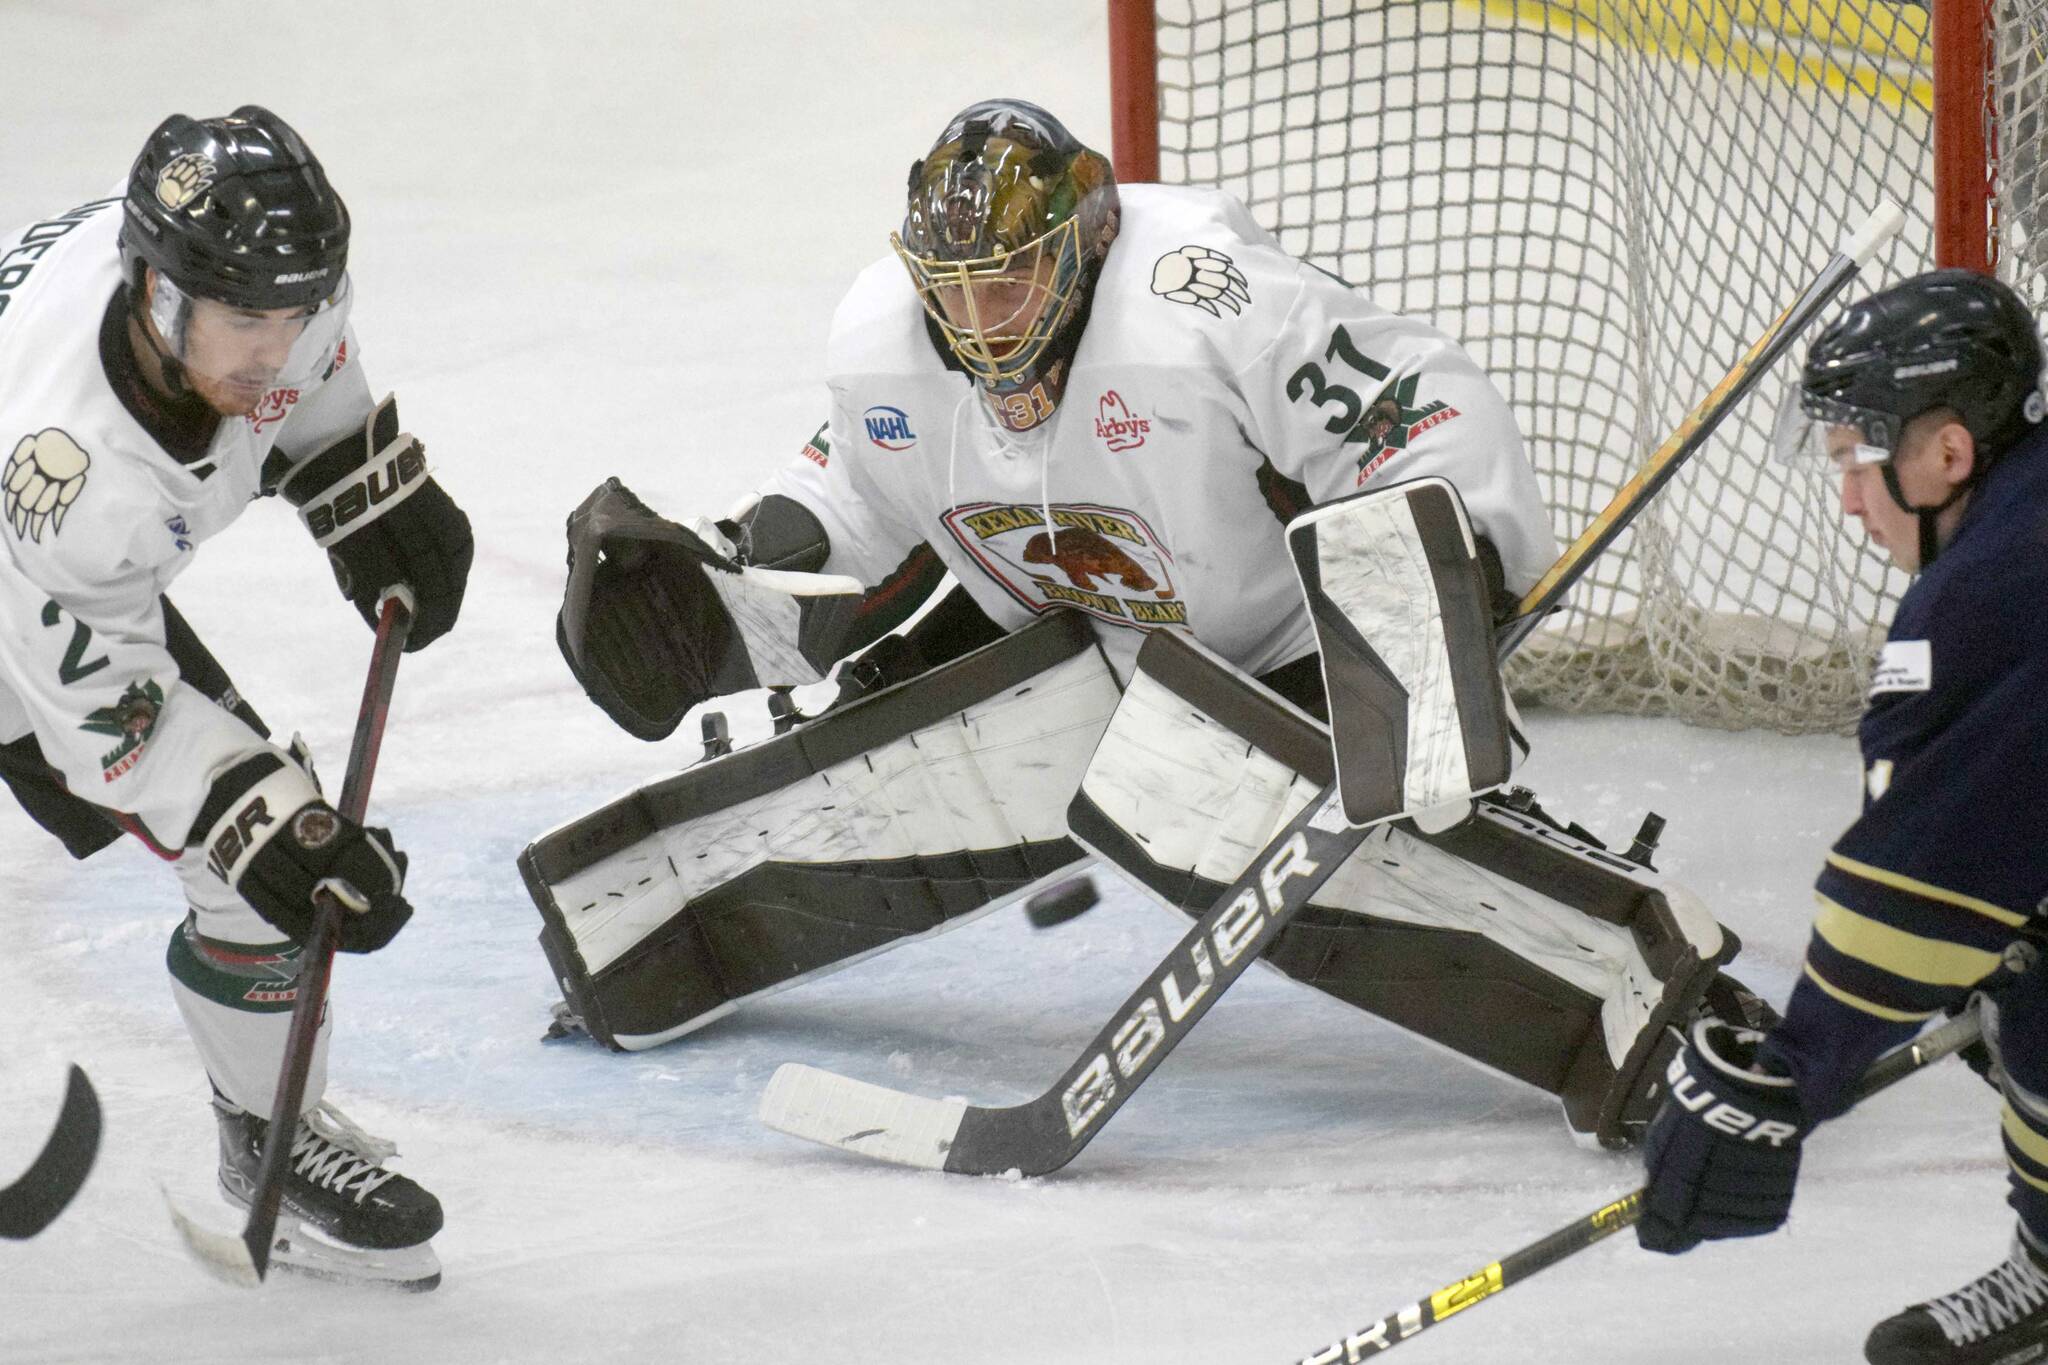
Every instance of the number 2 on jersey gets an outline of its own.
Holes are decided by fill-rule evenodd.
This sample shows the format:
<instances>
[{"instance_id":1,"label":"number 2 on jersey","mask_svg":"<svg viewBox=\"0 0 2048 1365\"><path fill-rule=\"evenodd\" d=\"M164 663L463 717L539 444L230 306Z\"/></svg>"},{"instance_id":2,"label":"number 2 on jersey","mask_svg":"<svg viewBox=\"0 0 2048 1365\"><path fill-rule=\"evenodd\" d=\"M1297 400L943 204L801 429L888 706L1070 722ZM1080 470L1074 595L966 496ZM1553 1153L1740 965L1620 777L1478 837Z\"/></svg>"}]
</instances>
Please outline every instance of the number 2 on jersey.
<instances>
[{"instance_id":1,"label":"number 2 on jersey","mask_svg":"<svg viewBox=\"0 0 2048 1365\"><path fill-rule=\"evenodd\" d=\"M108 666L110 660L106 655L101 655L89 661L84 660L84 656L91 643L92 631L86 624L74 617L72 637L58 670L60 683L70 685ZM58 625L63 610L55 599L46 602L41 614L42 623L46 628Z\"/></svg>"}]
</instances>

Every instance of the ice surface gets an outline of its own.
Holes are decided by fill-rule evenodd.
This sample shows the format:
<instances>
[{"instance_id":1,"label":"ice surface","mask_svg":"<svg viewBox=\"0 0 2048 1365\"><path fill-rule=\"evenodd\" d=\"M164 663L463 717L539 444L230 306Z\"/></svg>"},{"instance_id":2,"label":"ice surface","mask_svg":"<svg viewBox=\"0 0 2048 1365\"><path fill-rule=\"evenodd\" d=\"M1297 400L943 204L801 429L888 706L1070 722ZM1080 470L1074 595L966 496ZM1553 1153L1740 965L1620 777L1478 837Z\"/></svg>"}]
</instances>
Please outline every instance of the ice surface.
<instances>
[{"instance_id":1,"label":"ice surface","mask_svg":"<svg viewBox=\"0 0 2048 1365\"><path fill-rule=\"evenodd\" d=\"M566 511L612 472L665 510L719 512L823 420L822 343L832 304L896 220L905 169L948 113L991 92L1039 99L1099 146L1108 141L1102 5L809 5L88 3L0 6L15 77L0 85L0 223L14 224L106 192L160 116L267 102L301 126L352 205L363 360L476 521L480 554L461 628L404 666L372 809L412 854L417 921L389 952L338 968L333 1096L446 1202L443 1289L403 1299L280 1280L254 1295L216 1285L185 1260L155 1197L157 1180L219 1218L204 1080L170 1002L161 964L176 894L157 861L125 844L80 867L0 800L0 1182L43 1142L69 1058L87 1065L106 1103L106 1147L81 1201L38 1240L0 1245L0 1361L693 1362L1284 1362L1458 1277L1634 1184L1633 1160L1574 1148L1551 1101L1461 1065L1274 973L1251 973L1070 1169L1040 1181L976 1180L876 1166L761 1129L752 1108L777 1064L798 1059L930 1095L1009 1103L1039 1092L1179 934L1180 922L1106 877L1096 910L1041 933L1015 908L742 1012L675 1045L630 1057L538 1041L554 991L512 858L532 835L692 756L694 725L661 747L627 739L584 701L552 646ZM1666 1261L1609 1243L1405 1347L1415 1361L1850 1360L1871 1321L1995 1262L2007 1231L1991 1094L1953 1064L1883 1099L1817 1141L1788 1233ZM1539 752L1526 774L1555 808L1622 842L1650 807L1671 820L1662 860L1745 938L1744 974L1782 999L1802 948L1818 854L1856 805L1855 755L1847 741L1723 735L1652 723L1531 716ZM288 509L265 503L204 553L175 596L273 727L302 730L337 777L370 643Z\"/></svg>"}]
</instances>

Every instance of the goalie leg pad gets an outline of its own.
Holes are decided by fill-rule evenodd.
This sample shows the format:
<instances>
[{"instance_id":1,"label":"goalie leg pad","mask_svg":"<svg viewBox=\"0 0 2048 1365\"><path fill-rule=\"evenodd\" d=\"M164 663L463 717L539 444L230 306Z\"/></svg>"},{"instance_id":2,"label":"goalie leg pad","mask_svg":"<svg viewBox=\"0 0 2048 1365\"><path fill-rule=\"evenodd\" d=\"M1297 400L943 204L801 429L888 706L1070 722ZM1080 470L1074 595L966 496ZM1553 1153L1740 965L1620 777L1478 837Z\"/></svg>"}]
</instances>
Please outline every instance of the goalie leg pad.
<instances>
[{"instance_id":1,"label":"goalie leg pad","mask_svg":"<svg viewBox=\"0 0 2048 1365\"><path fill-rule=\"evenodd\" d=\"M1481 801L1474 819L1434 836L1401 822L1378 830L1275 942L1266 959L1283 971L1501 1072L1560 1096L1572 1129L1609 1144L1625 1143L1655 1105L1665 1022L1687 1018L1733 943L1684 889L1498 801ZM1076 838L1178 909L1203 909L1332 775L1327 731L1213 656L1164 632L1153 634L1068 815Z\"/></svg>"},{"instance_id":2,"label":"goalie leg pad","mask_svg":"<svg viewBox=\"0 0 2048 1365\"><path fill-rule=\"evenodd\" d=\"M700 1027L744 1000L847 965L924 933L957 926L996 901L1069 867L1084 855L1065 835L1064 810L1117 701L1117 685L1083 617L1059 613L938 669L840 708L789 733L656 782L539 838L520 857L520 867L545 923L541 941L571 1007L594 1037L618 1050L640 1050Z\"/></svg>"},{"instance_id":3,"label":"goalie leg pad","mask_svg":"<svg viewBox=\"0 0 2048 1365\"><path fill-rule=\"evenodd\" d=\"M1507 703L1495 656L1487 583L1473 535L1456 488L1440 478L1425 478L1321 504L1288 523L1287 536L1317 638L1329 709L1338 790L1347 819L1354 825L1459 801L1507 781L1510 761Z\"/></svg>"}]
</instances>

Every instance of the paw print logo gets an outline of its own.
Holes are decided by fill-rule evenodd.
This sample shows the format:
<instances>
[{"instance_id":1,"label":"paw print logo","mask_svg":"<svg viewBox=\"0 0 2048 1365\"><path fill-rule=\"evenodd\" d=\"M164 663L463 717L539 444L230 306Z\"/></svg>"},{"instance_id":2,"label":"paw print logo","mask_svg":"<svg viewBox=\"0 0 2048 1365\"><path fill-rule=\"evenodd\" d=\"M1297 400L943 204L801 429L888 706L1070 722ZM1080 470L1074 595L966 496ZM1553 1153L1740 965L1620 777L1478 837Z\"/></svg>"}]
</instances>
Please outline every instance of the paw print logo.
<instances>
[{"instance_id":1,"label":"paw print logo","mask_svg":"<svg viewBox=\"0 0 2048 1365\"><path fill-rule=\"evenodd\" d=\"M90 458L66 432L52 428L21 439L10 457L0 481L0 511L19 537L39 544L45 529L55 536L68 509L82 493Z\"/></svg>"},{"instance_id":2,"label":"paw print logo","mask_svg":"<svg viewBox=\"0 0 2048 1365\"><path fill-rule=\"evenodd\" d=\"M1219 304L1237 316L1250 301L1247 281L1228 256L1203 246L1190 244L1164 255L1156 262L1151 283L1152 292L1171 301L1200 308L1214 316L1220 316Z\"/></svg>"},{"instance_id":3,"label":"paw print logo","mask_svg":"<svg viewBox=\"0 0 2048 1365\"><path fill-rule=\"evenodd\" d=\"M159 172L154 190L159 203L167 210L174 212L184 209L193 204L212 187L216 177L216 166L212 159L202 154L188 153L175 158Z\"/></svg>"}]
</instances>

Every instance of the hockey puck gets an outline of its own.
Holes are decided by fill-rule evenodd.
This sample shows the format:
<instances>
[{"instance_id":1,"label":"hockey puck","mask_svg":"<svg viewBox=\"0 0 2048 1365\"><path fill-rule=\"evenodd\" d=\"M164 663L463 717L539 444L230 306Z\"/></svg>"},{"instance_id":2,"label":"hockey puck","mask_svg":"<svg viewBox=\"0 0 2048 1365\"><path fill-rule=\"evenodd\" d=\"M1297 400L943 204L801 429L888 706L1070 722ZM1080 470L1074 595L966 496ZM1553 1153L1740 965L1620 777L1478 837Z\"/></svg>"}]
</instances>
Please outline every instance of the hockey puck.
<instances>
[{"instance_id":1,"label":"hockey puck","mask_svg":"<svg viewBox=\"0 0 2048 1365\"><path fill-rule=\"evenodd\" d=\"M1059 883L1030 897L1026 904L1027 917L1035 928L1048 928L1076 917L1096 904L1098 897L1092 878L1085 875Z\"/></svg>"}]
</instances>

